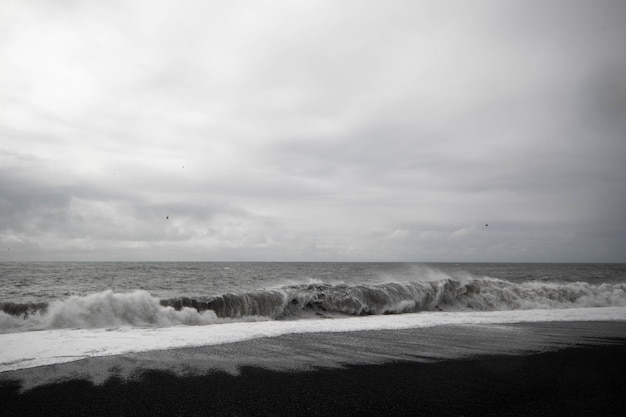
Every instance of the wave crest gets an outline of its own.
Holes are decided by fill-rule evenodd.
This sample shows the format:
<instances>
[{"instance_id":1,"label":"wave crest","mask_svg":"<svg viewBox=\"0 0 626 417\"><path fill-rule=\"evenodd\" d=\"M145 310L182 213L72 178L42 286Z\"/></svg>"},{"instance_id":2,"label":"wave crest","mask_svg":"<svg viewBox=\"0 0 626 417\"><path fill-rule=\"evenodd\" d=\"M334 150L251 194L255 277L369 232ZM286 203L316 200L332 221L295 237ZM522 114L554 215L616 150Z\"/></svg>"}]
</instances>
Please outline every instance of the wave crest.
<instances>
[{"instance_id":1,"label":"wave crest","mask_svg":"<svg viewBox=\"0 0 626 417\"><path fill-rule=\"evenodd\" d=\"M128 293L115 293L110 290L82 297L76 296L46 304L22 304L6 303L0 304L0 332L5 332L59 328L79 328L137 326L162 327L180 325L203 325L235 321L299 319L297 318L396 314L424 311L506 310L626 306L626 284L550 283L534 281L515 283L500 279L468 277L464 279L447 278L427 281L393 282L371 285L328 284L321 282L240 293L229 293L211 297L192 296L159 300L141 289Z\"/></svg>"},{"instance_id":2,"label":"wave crest","mask_svg":"<svg viewBox=\"0 0 626 417\"><path fill-rule=\"evenodd\" d=\"M391 282L382 284L350 286L342 283L333 285L321 282L239 294L226 294L211 298L190 297L162 300L160 304L176 308L191 307L199 311L212 310L219 317L237 318L242 316L259 315L276 319L281 319L311 315L358 315L395 314L421 311L504 310L617 306L626 306L626 296L625 285L576 283L560 284L537 282L528 282L517 284L503 280L488 278L446 279L433 281Z\"/></svg>"},{"instance_id":3,"label":"wave crest","mask_svg":"<svg viewBox=\"0 0 626 417\"><path fill-rule=\"evenodd\" d=\"M0 311L0 331L22 331L67 328L110 328L127 326L146 327L164 327L180 325L203 325L219 323L226 321L218 318L214 311L210 310L199 311L190 307L175 308L161 305L158 298L153 297L147 291L139 290L128 293L115 293L110 290L89 295L83 297L73 296L66 299L53 302L45 308L24 315L24 317L8 314L4 311ZM261 318L246 318L251 321Z\"/></svg>"}]
</instances>

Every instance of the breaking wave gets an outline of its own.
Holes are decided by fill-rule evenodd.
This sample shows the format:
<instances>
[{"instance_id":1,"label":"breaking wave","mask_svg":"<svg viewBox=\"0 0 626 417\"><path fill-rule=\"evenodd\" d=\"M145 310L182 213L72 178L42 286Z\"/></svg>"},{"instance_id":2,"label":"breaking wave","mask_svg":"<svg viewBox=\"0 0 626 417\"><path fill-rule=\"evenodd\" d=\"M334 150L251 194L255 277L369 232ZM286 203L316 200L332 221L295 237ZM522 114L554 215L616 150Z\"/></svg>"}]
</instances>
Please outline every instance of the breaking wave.
<instances>
[{"instance_id":1,"label":"breaking wave","mask_svg":"<svg viewBox=\"0 0 626 417\"><path fill-rule=\"evenodd\" d=\"M263 316L275 319L296 318L312 314L321 316L395 314L424 311L500 310L626 306L626 284L609 284L593 285L585 283L554 284L539 282L529 282L518 284L503 280L483 278L481 279L423 281L352 286L340 284L317 283L284 287L278 289L262 290L241 294L226 294L215 297L186 297L161 300L161 305L177 309L192 308L198 311L211 310L221 318L236 318L250 316Z\"/></svg>"},{"instance_id":2,"label":"breaking wave","mask_svg":"<svg viewBox=\"0 0 626 417\"><path fill-rule=\"evenodd\" d=\"M138 290L128 293L115 293L110 290L81 297L75 296L49 303L0 303L0 332L8 332L64 328L107 328L124 326L163 327L179 325L204 325L235 321L279 320L318 317L329 317L409 313L423 311L447 311L545 309L626 306L626 284L550 283L534 281L515 283L499 279L485 278L445 279L429 281L393 282L371 285L331 284L320 282L239 293L229 293L211 297L194 296L164 299L160 300L146 291Z\"/></svg>"}]
</instances>

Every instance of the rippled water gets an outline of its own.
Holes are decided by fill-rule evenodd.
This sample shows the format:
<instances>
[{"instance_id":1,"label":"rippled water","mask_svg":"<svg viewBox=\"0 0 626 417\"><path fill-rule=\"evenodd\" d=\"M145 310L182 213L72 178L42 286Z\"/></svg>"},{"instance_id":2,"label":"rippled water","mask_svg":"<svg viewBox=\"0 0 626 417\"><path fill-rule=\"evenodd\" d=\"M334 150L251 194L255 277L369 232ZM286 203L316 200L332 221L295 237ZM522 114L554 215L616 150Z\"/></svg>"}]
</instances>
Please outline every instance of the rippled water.
<instances>
[{"instance_id":1,"label":"rippled water","mask_svg":"<svg viewBox=\"0 0 626 417\"><path fill-rule=\"evenodd\" d=\"M350 285L427 280L445 276L459 278L470 276L496 278L514 282L524 281L610 283L623 282L626 278L626 264L511 264L441 263L433 264L411 263L224 263L205 262L201 263L151 262L144 263L124 262L97 263L81 262L55 263L0 263L0 302L46 302L74 295L82 296L111 289L115 292L126 292L138 289L147 291L156 297L165 298L184 296L214 296L230 292L239 293L282 286L322 282L330 284L343 283Z\"/></svg>"}]
</instances>

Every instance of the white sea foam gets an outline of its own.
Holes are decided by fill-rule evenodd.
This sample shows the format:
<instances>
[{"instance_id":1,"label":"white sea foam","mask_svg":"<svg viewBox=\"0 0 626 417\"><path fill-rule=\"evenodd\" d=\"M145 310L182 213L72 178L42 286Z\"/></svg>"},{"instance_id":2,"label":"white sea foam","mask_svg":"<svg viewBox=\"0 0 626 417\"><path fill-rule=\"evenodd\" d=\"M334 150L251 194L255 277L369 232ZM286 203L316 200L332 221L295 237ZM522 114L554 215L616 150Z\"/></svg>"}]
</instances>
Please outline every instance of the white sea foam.
<instances>
[{"instance_id":1,"label":"white sea foam","mask_svg":"<svg viewBox=\"0 0 626 417\"><path fill-rule=\"evenodd\" d=\"M71 328L115 328L121 326L156 327L165 327L181 325L205 325L229 322L229 318L218 318L214 311L210 310L199 311L193 308L185 307L177 310L172 307L161 305L158 298L153 297L146 291L138 290L127 293L117 293L110 290L81 297L75 296L53 302L46 310L41 310L23 317L11 315L0 311L0 332L25 331ZM247 317L237 317L237 321L254 321L267 319L261 316Z\"/></svg>"},{"instance_id":2,"label":"white sea foam","mask_svg":"<svg viewBox=\"0 0 626 417\"><path fill-rule=\"evenodd\" d=\"M549 309L463 312L428 312L393 315L341 318L343 319L248 322L240 322L194 327L180 325L168 327L121 327L113 329L64 329L0 334L0 372L73 361L85 358L146 351L222 344L259 338L299 333L342 332L391 329L405 329L446 325L479 324L501 324L527 322L570 321L626 321L626 307L600 307L596 308Z\"/></svg>"}]
</instances>

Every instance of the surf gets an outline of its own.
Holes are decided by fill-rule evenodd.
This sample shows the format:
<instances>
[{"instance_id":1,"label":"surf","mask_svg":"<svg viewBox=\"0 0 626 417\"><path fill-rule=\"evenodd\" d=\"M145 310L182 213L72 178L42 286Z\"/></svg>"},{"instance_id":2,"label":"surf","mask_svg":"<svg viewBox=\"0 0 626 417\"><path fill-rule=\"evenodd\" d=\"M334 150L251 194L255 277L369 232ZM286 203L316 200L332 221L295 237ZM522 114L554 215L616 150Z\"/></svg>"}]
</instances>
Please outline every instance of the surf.
<instances>
[{"instance_id":1,"label":"surf","mask_svg":"<svg viewBox=\"0 0 626 417\"><path fill-rule=\"evenodd\" d=\"M250 322L229 322L212 326L176 326L159 328L149 327L123 327L112 329L62 329L0 334L0 345L4 349L0 358L0 373L8 371L52 364L70 362L82 359L130 353L227 344L248 340L294 334L306 334L409 329L463 325L477 326L519 323L590 321L626 321L626 307L599 307L597 308L546 309L524 310L457 312L427 312L403 314L395 316L383 315L325 320L312 319Z\"/></svg>"},{"instance_id":2,"label":"surf","mask_svg":"<svg viewBox=\"0 0 626 417\"><path fill-rule=\"evenodd\" d=\"M200 326L234 322L299 320L313 318L328 318L433 312L506 311L540 309L565 309L599 307L626 307L626 284L559 283L532 281L516 283L500 279L481 277L469 277L465 279L454 278L356 285L318 281L238 293L227 293L214 296L193 295L160 299L143 290L119 293L108 290L83 296L73 296L48 303L0 303L0 333L54 329L140 327Z\"/></svg>"}]
</instances>

